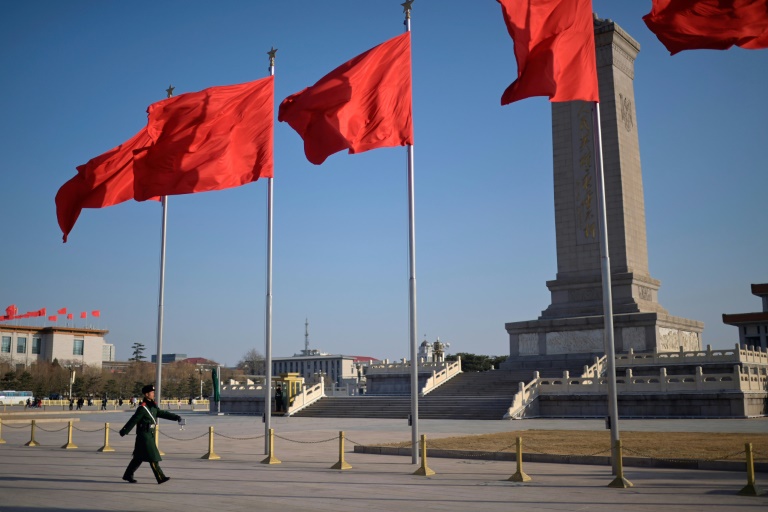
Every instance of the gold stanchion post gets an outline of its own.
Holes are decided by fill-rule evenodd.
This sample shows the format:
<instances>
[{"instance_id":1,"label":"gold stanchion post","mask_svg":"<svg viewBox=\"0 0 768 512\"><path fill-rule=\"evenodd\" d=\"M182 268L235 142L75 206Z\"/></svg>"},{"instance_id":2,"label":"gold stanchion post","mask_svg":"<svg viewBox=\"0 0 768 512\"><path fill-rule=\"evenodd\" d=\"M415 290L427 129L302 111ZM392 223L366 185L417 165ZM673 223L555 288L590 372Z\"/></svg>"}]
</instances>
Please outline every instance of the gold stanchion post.
<instances>
[{"instance_id":1,"label":"gold stanchion post","mask_svg":"<svg viewBox=\"0 0 768 512\"><path fill-rule=\"evenodd\" d=\"M40 446L38 445L40 444L35 441L35 420L31 420L31 437L30 441L25 444L25 446L33 447L36 446Z\"/></svg>"},{"instance_id":2,"label":"gold stanchion post","mask_svg":"<svg viewBox=\"0 0 768 512\"><path fill-rule=\"evenodd\" d=\"M426 439L426 435L422 434L420 439L421 459L421 464L420 468L416 470L413 474L423 476L428 476L436 474L434 471L427 466L427 456Z\"/></svg>"},{"instance_id":3,"label":"gold stanchion post","mask_svg":"<svg viewBox=\"0 0 768 512\"><path fill-rule=\"evenodd\" d=\"M116 451L109 445L109 423L105 423L104 436L104 445L96 451L101 452L112 452Z\"/></svg>"},{"instance_id":4,"label":"gold stanchion post","mask_svg":"<svg viewBox=\"0 0 768 512\"><path fill-rule=\"evenodd\" d=\"M74 449L78 448L73 442L72 440L73 436L73 422L69 420L68 425L68 440L66 444L62 446L62 449Z\"/></svg>"},{"instance_id":5,"label":"gold stanchion post","mask_svg":"<svg viewBox=\"0 0 768 512\"><path fill-rule=\"evenodd\" d=\"M215 453L213 448L214 444L213 437L214 439L214 427L210 425L209 430L209 448L207 453L201 457L202 459L217 460L221 458Z\"/></svg>"},{"instance_id":6,"label":"gold stanchion post","mask_svg":"<svg viewBox=\"0 0 768 512\"><path fill-rule=\"evenodd\" d=\"M621 440L616 440L616 449L615 451L617 456L616 459L616 478L607 486L617 488L628 488L633 487L632 483L624 477L623 470L623 460Z\"/></svg>"},{"instance_id":7,"label":"gold stanchion post","mask_svg":"<svg viewBox=\"0 0 768 512\"><path fill-rule=\"evenodd\" d=\"M344 460L344 432L340 430L339 435L339 459L337 463L333 465L330 469L334 469L343 470L350 469L353 467Z\"/></svg>"},{"instance_id":8,"label":"gold stanchion post","mask_svg":"<svg viewBox=\"0 0 768 512\"><path fill-rule=\"evenodd\" d=\"M516 471L507 481L520 482L528 482L532 480L530 476L525 473L522 468L522 439L519 435L516 439L516 453L517 467Z\"/></svg>"},{"instance_id":9,"label":"gold stanchion post","mask_svg":"<svg viewBox=\"0 0 768 512\"><path fill-rule=\"evenodd\" d=\"M4 444L7 442L3 439L2 438L2 421L0 421L0 444Z\"/></svg>"},{"instance_id":10,"label":"gold stanchion post","mask_svg":"<svg viewBox=\"0 0 768 512\"><path fill-rule=\"evenodd\" d=\"M747 473L747 485L740 490L738 494L741 495L756 496L760 494L760 492L755 483L754 458L751 443L745 443Z\"/></svg>"},{"instance_id":11,"label":"gold stanchion post","mask_svg":"<svg viewBox=\"0 0 768 512\"><path fill-rule=\"evenodd\" d=\"M279 464L282 462L274 456L274 429L269 428L269 451L268 455L265 459L260 462L263 464Z\"/></svg>"}]
</instances>

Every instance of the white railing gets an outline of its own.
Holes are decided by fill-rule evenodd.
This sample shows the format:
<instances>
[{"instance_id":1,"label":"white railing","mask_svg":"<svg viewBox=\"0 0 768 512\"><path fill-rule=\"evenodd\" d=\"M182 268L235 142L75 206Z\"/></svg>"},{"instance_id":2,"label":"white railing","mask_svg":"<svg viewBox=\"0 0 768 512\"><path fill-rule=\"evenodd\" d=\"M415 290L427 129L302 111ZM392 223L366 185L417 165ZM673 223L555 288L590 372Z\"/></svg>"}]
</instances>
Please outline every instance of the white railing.
<instances>
[{"instance_id":1,"label":"white railing","mask_svg":"<svg viewBox=\"0 0 768 512\"><path fill-rule=\"evenodd\" d=\"M654 365L698 364L727 363L752 363L768 365L768 352L752 347L742 347L737 343L733 349L713 350L709 344L705 350L689 351L681 350L674 352L637 353L631 350L626 354L616 354L616 367L648 366Z\"/></svg>"},{"instance_id":2,"label":"white railing","mask_svg":"<svg viewBox=\"0 0 768 512\"><path fill-rule=\"evenodd\" d=\"M626 376L617 378L617 393L651 393L729 391L768 391L768 367L746 365L742 366L734 365L732 373L704 374L701 367L696 367L695 374L668 375L666 368L661 368L658 375L634 376L631 369L627 370ZM566 371L561 378L540 378L536 380L537 394L544 395L597 394L606 394L608 387L608 379L603 376L596 378L571 377Z\"/></svg>"},{"instance_id":3,"label":"white railing","mask_svg":"<svg viewBox=\"0 0 768 512\"><path fill-rule=\"evenodd\" d=\"M445 367L439 370L432 370L432 376L428 378L420 393L420 396L424 396L462 372L461 365L461 360L459 356L455 362L447 362Z\"/></svg>"},{"instance_id":4,"label":"white railing","mask_svg":"<svg viewBox=\"0 0 768 512\"><path fill-rule=\"evenodd\" d=\"M768 352L755 347L742 347L737 343L733 349L713 350L709 344L705 350L687 351L681 349L677 352L639 353L616 354L616 367L626 368L626 376L617 378L617 393L703 392L715 391L768 392ZM540 395L573 394L607 394L608 382L605 376L606 360L604 355L591 366L585 366L581 377L571 377L567 371L559 378L541 378L538 372L534 372L534 379L528 383L521 383L504 418L519 419L524 417L528 408ZM733 373L717 374L704 374L700 365L696 367L695 374L679 375L667 375L667 367L660 367L658 376L633 376L632 367L660 365L701 364L734 363Z\"/></svg>"},{"instance_id":5,"label":"white railing","mask_svg":"<svg viewBox=\"0 0 768 512\"><path fill-rule=\"evenodd\" d=\"M367 375L376 374L397 374L410 373L411 369L411 365L410 362L402 361L404 362L390 363L382 363L369 366L366 372ZM438 362L420 361L418 365L419 372L434 371L439 371L448 366L452 362L442 361Z\"/></svg>"},{"instance_id":6,"label":"white railing","mask_svg":"<svg viewBox=\"0 0 768 512\"><path fill-rule=\"evenodd\" d=\"M514 395L512 403L504 417L506 419L523 419L526 410L530 405L539 395L539 387L538 382L540 378L538 371L534 371L534 379L528 383L520 382L518 392Z\"/></svg>"},{"instance_id":7,"label":"white railing","mask_svg":"<svg viewBox=\"0 0 768 512\"><path fill-rule=\"evenodd\" d=\"M293 397L285 416L290 416L319 400L325 396L323 378L321 381L310 387L304 387L300 393Z\"/></svg>"}]
</instances>

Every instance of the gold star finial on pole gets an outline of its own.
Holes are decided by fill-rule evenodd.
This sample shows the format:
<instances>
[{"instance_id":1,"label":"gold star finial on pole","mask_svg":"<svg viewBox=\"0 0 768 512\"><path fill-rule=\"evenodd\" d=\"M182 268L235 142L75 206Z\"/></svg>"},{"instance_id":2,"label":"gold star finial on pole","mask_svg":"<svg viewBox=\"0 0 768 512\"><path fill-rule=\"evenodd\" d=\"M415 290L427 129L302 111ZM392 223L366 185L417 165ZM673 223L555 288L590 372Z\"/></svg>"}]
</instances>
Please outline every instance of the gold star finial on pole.
<instances>
[{"instance_id":1,"label":"gold star finial on pole","mask_svg":"<svg viewBox=\"0 0 768 512\"><path fill-rule=\"evenodd\" d=\"M410 11L411 11L414 0L406 0L405 2L400 5L403 6L405 15L406 15L406 19L410 19Z\"/></svg>"},{"instance_id":2,"label":"gold star finial on pole","mask_svg":"<svg viewBox=\"0 0 768 512\"><path fill-rule=\"evenodd\" d=\"M175 88L171 85L169 83L169 88L166 90L167 94L167 98L169 98L173 96L173 92Z\"/></svg>"},{"instance_id":3,"label":"gold star finial on pole","mask_svg":"<svg viewBox=\"0 0 768 512\"><path fill-rule=\"evenodd\" d=\"M275 59L276 53L278 50L271 46L271 50L267 52L269 59L270 67L273 67L275 64Z\"/></svg>"}]
</instances>

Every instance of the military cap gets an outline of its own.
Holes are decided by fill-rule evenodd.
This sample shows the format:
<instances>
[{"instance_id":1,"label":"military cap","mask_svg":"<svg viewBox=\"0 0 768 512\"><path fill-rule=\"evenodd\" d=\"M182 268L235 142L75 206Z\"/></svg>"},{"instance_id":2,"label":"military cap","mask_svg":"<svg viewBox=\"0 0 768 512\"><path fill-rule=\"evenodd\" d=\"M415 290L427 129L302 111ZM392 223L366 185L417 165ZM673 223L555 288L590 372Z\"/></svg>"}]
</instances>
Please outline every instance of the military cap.
<instances>
[{"instance_id":1,"label":"military cap","mask_svg":"<svg viewBox=\"0 0 768 512\"><path fill-rule=\"evenodd\" d=\"M150 392L155 391L155 389L154 385L150 384L145 386L142 388L142 394L146 394Z\"/></svg>"}]
</instances>

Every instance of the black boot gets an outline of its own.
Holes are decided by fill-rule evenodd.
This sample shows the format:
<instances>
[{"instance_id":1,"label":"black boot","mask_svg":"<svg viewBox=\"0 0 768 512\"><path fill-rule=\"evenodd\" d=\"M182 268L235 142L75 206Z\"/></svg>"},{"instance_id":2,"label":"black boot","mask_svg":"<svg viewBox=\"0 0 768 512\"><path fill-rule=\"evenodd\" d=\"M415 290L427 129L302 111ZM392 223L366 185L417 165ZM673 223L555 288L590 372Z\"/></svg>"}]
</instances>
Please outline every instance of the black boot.
<instances>
[{"instance_id":1,"label":"black boot","mask_svg":"<svg viewBox=\"0 0 768 512\"><path fill-rule=\"evenodd\" d=\"M150 462L150 466L156 478L158 484L166 483L171 478L165 476L162 470L157 462Z\"/></svg>"},{"instance_id":2,"label":"black boot","mask_svg":"<svg viewBox=\"0 0 768 512\"><path fill-rule=\"evenodd\" d=\"M134 474L136 470L141 465L142 461L135 458L132 458L122 478L124 480L130 483L135 483L138 481L134 479Z\"/></svg>"}]
</instances>

